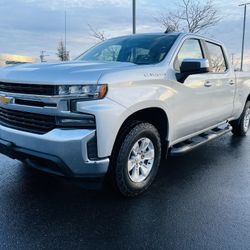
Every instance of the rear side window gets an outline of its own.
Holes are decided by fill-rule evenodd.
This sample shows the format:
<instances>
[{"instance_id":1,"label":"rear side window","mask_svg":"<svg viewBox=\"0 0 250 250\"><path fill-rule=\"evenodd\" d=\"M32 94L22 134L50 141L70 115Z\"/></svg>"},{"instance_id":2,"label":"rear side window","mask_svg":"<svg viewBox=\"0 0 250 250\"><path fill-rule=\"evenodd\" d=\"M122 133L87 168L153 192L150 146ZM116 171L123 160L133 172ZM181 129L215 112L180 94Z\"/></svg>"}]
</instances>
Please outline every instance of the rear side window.
<instances>
[{"instance_id":1,"label":"rear side window","mask_svg":"<svg viewBox=\"0 0 250 250\"><path fill-rule=\"evenodd\" d=\"M209 55L210 67L211 72L219 73L224 72L227 70L227 65L225 59L225 58L222 47L221 46L210 42L206 42L206 44L208 51Z\"/></svg>"},{"instance_id":2,"label":"rear side window","mask_svg":"<svg viewBox=\"0 0 250 250\"><path fill-rule=\"evenodd\" d=\"M186 59L200 59L204 58L203 55L200 43L200 41L196 39L187 39L183 44L175 60L174 66L175 70L179 72L180 70L180 66L183 60Z\"/></svg>"}]
</instances>

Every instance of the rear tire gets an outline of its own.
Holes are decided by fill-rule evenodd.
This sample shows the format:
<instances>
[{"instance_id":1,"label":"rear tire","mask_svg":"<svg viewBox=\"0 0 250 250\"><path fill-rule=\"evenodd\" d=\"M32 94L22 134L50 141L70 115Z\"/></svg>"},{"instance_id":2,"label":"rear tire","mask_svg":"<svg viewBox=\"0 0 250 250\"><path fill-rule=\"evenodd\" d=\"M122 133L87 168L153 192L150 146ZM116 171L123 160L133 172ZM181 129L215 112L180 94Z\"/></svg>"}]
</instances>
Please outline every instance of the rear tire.
<instances>
[{"instance_id":1,"label":"rear tire","mask_svg":"<svg viewBox=\"0 0 250 250\"><path fill-rule=\"evenodd\" d=\"M249 100L246 104L242 114L241 114L240 118L230 123L233 128L232 133L236 136L246 136L249 130L250 126L250 102Z\"/></svg>"},{"instance_id":2,"label":"rear tire","mask_svg":"<svg viewBox=\"0 0 250 250\"><path fill-rule=\"evenodd\" d=\"M137 196L145 191L151 185L157 174L161 158L161 141L160 136L158 131L152 124L140 122L136 122L133 127L130 127L129 131L120 138L120 144L115 146L118 147L114 153L113 162L113 166L112 170L114 179L116 186L122 195L129 197Z\"/></svg>"}]
</instances>

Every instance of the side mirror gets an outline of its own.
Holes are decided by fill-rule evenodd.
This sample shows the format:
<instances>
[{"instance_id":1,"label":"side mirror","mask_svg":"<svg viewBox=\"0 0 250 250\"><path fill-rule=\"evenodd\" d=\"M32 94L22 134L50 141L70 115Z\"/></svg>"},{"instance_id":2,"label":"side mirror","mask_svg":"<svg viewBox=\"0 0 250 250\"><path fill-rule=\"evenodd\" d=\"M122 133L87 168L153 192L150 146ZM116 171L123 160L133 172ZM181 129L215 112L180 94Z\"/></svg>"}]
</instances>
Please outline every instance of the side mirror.
<instances>
[{"instance_id":1,"label":"side mirror","mask_svg":"<svg viewBox=\"0 0 250 250\"><path fill-rule=\"evenodd\" d=\"M195 74L208 73L209 71L209 63L208 59L184 59L180 67L180 72L182 73Z\"/></svg>"},{"instance_id":2,"label":"side mirror","mask_svg":"<svg viewBox=\"0 0 250 250\"><path fill-rule=\"evenodd\" d=\"M180 67L180 81L183 82L184 82L186 78L190 75L197 74L208 73L209 71L209 63L208 59L184 59Z\"/></svg>"}]
</instances>

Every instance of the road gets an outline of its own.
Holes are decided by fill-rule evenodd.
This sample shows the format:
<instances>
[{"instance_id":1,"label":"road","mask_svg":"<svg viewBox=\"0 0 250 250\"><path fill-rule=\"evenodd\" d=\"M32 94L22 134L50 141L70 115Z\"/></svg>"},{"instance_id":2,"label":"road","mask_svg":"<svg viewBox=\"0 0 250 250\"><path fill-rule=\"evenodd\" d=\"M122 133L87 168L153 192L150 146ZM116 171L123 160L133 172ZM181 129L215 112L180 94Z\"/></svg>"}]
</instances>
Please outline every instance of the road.
<instances>
[{"instance_id":1,"label":"road","mask_svg":"<svg viewBox=\"0 0 250 250\"><path fill-rule=\"evenodd\" d=\"M80 187L64 179L41 173L23 166L18 162L2 156L0 158L0 249L140 249L250 249L250 136L243 138L236 138L228 135L187 154L170 159L162 165L157 179L149 191L140 197L129 199L122 198L110 189L98 190L84 190Z\"/></svg>"}]
</instances>

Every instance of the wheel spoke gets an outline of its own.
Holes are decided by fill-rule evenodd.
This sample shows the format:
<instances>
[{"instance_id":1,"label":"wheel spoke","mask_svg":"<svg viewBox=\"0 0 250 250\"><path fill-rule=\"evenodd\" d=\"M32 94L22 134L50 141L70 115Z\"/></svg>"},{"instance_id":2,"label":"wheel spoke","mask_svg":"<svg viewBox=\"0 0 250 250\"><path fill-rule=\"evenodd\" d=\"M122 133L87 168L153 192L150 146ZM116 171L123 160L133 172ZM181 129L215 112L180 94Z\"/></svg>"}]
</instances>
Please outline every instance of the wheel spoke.
<instances>
[{"instance_id":1,"label":"wheel spoke","mask_svg":"<svg viewBox=\"0 0 250 250\"><path fill-rule=\"evenodd\" d=\"M137 171L135 171L138 178L139 178L140 174L139 168L137 167L134 169Z\"/></svg>"},{"instance_id":2,"label":"wheel spoke","mask_svg":"<svg viewBox=\"0 0 250 250\"><path fill-rule=\"evenodd\" d=\"M134 180L138 180L139 176L139 169L135 167L132 169L132 173L131 176Z\"/></svg>"},{"instance_id":3,"label":"wheel spoke","mask_svg":"<svg viewBox=\"0 0 250 250\"><path fill-rule=\"evenodd\" d=\"M135 166L135 164L134 160L129 160L128 163L128 169L129 173Z\"/></svg>"},{"instance_id":4,"label":"wheel spoke","mask_svg":"<svg viewBox=\"0 0 250 250\"><path fill-rule=\"evenodd\" d=\"M148 167L144 164L142 165L140 166L142 167L140 167L142 175L146 177L148 176L149 171Z\"/></svg>"},{"instance_id":5,"label":"wheel spoke","mask_svg":"<svg viewBox=\"0 0 250 250\"><path fill-rule=\"evenodd\" d=\"M139 153L140 149L139 143L138 142L133 146L132 151L135 156Z\"/></svg>"},{"instance_id":6,"label":"wheel spoke","mask_svg":"<svg viewBox=\"0 0 250 250\"><path fill-rule=\"evenodd\" d=\"M143 139L140 146L140 150L143 152L145 152L149 145L150 141L150 140L146 138L144 139Z\"/></svg>"},{"instance_id":7,"label":"wheel spoke","mask_svg":"<svg viewBox=\"0 0 250 250\"><path fill-rule=\"evenodd\" d=\"M152 160L154 157L154 151L152 150L150 150L144 154L144 160Z\"/></svg>"}]
</instances>

